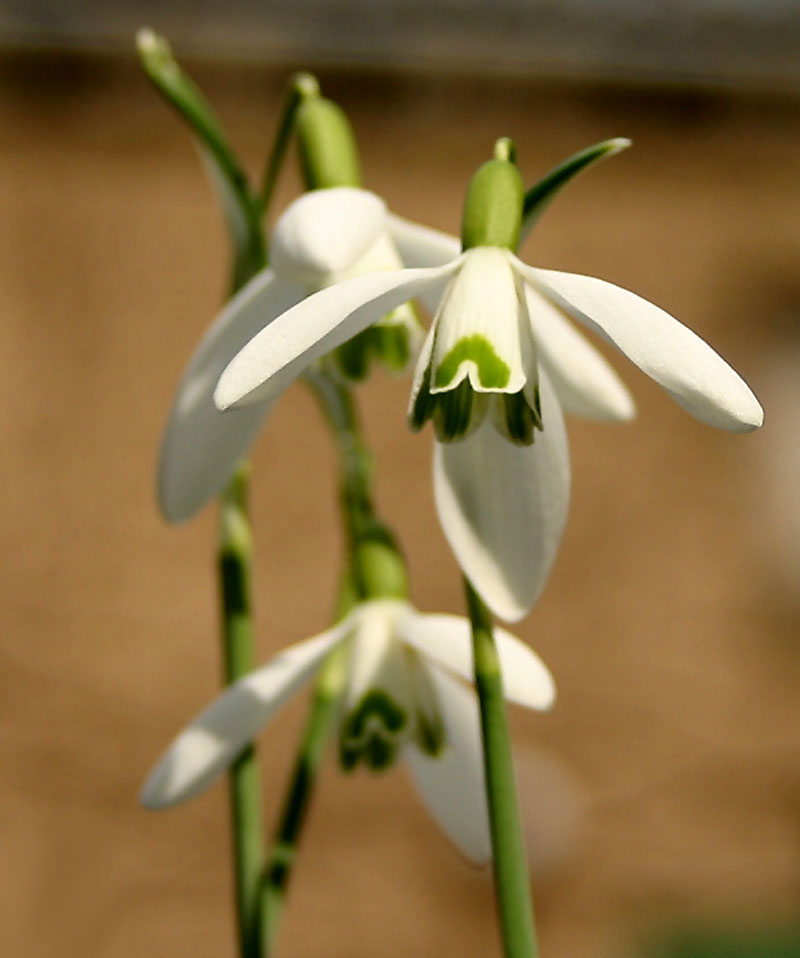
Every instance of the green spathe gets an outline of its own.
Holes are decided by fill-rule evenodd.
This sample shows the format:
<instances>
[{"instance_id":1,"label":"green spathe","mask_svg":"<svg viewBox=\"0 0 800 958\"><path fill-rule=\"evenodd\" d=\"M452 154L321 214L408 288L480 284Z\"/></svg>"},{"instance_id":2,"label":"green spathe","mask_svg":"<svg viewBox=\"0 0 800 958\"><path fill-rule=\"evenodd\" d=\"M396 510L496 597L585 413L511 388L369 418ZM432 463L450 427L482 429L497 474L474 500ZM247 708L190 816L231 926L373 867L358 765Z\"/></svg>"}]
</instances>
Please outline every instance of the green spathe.
<instances>
[{"instance_id":1,"label":"green spathe","mask_svg":"<svg viewBox=\"0 0 800 958\"><path fill-rule=\"evenodd\" d=\"M522 211L524 195L524 184L514 161L504 158L495 158L483 164L475 173L469 185L465 201L462 224L462 248L466 250L480 246L494 246L516 251L519 240L522 223Z\"/></svg>"},{"instance_id":2,"label":"green spathe","mask_svg":"<svg viewBox=\"0 0 800 958\"><path fill-rule=\"evenodd\" d=\"M476 333L459 340L448 352L436 369L434 380L435 387L441 389L447 388L455 378L464 362L472 362L475 366L481 387L492 390L502 390L507 385L510 375L510 366L499 357L490 341L481 334Z\"/></svg>"},{"instance_id":3,"label":"green spathe","mask_svg":"<svg viewBox=\"0 0 800 958\"><path fill-rule=\"evenodd\" d=\"M323 97L309 96L298 109L296 119L299 150L306 183L313 189L322 189L343 186L361 186L361 169L357 150L351 126L345 114L337 104Z\"/></svg>"}]
</instances>

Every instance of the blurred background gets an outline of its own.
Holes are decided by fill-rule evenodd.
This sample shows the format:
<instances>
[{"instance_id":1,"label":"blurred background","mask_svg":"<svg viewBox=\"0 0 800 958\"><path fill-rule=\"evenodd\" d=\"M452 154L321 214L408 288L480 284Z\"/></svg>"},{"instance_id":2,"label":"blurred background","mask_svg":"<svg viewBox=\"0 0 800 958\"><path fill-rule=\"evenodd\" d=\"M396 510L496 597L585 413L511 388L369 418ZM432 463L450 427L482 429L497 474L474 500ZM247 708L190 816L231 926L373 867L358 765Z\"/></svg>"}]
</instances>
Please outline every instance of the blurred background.
<instances>
[{"instance_id":1,"label":"blurred background","mask_svg":"<svg viewBox=\"0 0 800 958\"><path fill-rule=\"evenodd\" d=\"M134 30L145 23L166 34L217 110L250 170L258 177L287 78L297 68L317 70L324 91L348 111L360 142L366 182L402 215L457 232L465 183L500 134L515 137L523 176L530 183L566 155L609 136L630 136L636 147L584 174L547 211L522 252L529 263L604 277L656 301L709 340L749 381L767 411L765 429L748 437L718 433L694 421L637 370L611 355L640 405L638 420L625 428L571 422L574 492L568 531L550 584L539 606L517 630L550 663L560 698L550 715L512 714L544 958L796 958L800 876L800 506L800 323L800 59L800 12L794 0L676 0L661 2L419 0L123 3L2 0L0 21L0 369L4 383L0 675L0 952L33 957L233 956L225 790L220 785L188 806L156 815L137 808L138 785L168 740L215 692L219 670L213 566L214 506L181 528L166 527L153 504L154 468L161 428L182 367L225 293L228 256L220 216L186 133L141 77L133 53ZM281 955L388 958L404 955L499 956L489 873L467 867L440 838L400 769L379 778L342 776L330 762L313 809L286 916ZM296 385L279 404L255 451L254 507L259 530L257 599L262 656L326 626L332 606L340 550L331 445L310 397ZM411 562L413 599L424 611L461 611L460 580L436 523L430 487L430 435L412 436L403 425L409 383L379 376L361 391L367 428L379 459L379 503L398 529ZM275 814L304 709L297 700L261 739L269 821ZM297 193L294 165L281 179L276 211Z\"/></svg>"}]
</instances>

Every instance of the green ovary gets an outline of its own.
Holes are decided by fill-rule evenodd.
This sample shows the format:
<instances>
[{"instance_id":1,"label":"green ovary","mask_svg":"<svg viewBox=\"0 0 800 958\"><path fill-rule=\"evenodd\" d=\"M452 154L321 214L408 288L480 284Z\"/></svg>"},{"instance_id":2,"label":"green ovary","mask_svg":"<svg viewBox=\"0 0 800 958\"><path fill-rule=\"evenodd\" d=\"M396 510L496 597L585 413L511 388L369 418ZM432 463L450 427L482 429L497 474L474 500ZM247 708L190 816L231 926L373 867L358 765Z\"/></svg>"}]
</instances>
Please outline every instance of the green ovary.
<instances>
[{"instance_id":1,"label":"green ovary","mask_svg":"<svg viewBox=\"0 0 800 958\"><path fill-rule=\"evenodd\" d=\"M444 388L453 381L463 363L468 361L474 363L478 373L479 382L484 389L503 389L508 383L510 376L510 368L497 354L487 338L477 333L461 339L453 346L436 369L435 378L435 388Z\"/></svg>"}]
</instances>

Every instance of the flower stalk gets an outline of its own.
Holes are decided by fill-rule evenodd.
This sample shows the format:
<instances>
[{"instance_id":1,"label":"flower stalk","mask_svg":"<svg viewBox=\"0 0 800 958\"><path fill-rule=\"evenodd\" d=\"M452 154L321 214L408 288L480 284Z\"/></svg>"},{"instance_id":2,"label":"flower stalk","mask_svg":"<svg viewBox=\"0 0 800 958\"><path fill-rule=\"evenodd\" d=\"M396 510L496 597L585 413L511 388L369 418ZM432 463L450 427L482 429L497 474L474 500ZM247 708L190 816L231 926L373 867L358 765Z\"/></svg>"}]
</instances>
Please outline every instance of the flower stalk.
<instances>
[{"instance_id":1,"label":"flower stalk","mask_svg":"<svg viewBox=\"0 0 800 958\"><path fill-rule=\"evenodd\" d=\"M536 958L538 952L529 882L529 873L523 844L501 670L493 633L491 614L469 581L465 576L464 582L472 636L475 683L480 706L486 785L493 853L493 866L497 905L506 958Z\"/></svg>"},{"instance_id":2,"label":"flower stalk","mask_svg":"<svg viewBox=\"0 0 800 958\"><path fill-rule=\"evenodd\" d=\"M218 564L222 613L222 642L224 681L228 686L254 668L254 626L252 614L252 537L248 508L248 466L242 463L221 497ZM238 941L241 958L260 958L265 927L262 903L262 883L264 870L262 809L260 775L255 749L250 745L230 767L229 786Z\"/></svg>"},{"instance_id":3,"label":"flower stalk","mask_svg":"<svg viewBox=\"0 0 800 958\"><path fill-rule=\"evenodd\" d=\"M466 599L472 633L474 679L480 707L485 783L492 845L496 900L506 958L535 958L538 953L528 871L519 816L511 746L500 663L494 637L491 613L468 579L464 576ZM490 246L516 249L520 235L524 194L521 177L517 169L514 143L505 137L496 141L493 158L478 169L469 186L465 203L462 231L462 248Z\"/></svg>"},{"instance_id":4,"label":"flower stalk","mask_svg":"<svg viewBox=\"0 0 800 958\"><path fill-rule=\"evenodd\" d=\"M264 880L263 899L266 935L264 954L270 957L274 952L291 873L296 857L300 839L312 798L316 781L324 756L345 678L343 648L336 648L330 653L315 682L312 699L276 830L273 837ZM349 609L350 603L340 603L340 619Z\"/></svg>"},{"instance_id":5,"label":"flower stalk","mask_svg":"<svg viewBox=\"0 0 800 958\"><path fill-rule=\"evenodd\" d=\"M154 87L187 124L197 140L222 202L233 250L231 295L240 290L267 262L267 247L261 223L268 208L294 125L296 111L305 97L319 92L314 77L299 73L291 82L265 172L261 194L255 192L216 115L194 83L175 60L166 39L147 29L138 32L137 44L141 65ZM229 782L237 934L240 958L262 958L273 937L270 926L271 898L265 893L266 864L260 774L255 748L249 745L230 767ZM224 683L229 685L250 672L254 665L255 628L252 613L252 587L253 541L248 505L249 465L242 461L220 496L218 563ZM278 832L280 849L286 848L288 837L297 838L304 816L287 812ZM314 769L319 761L314 753L301 751L300 762ZM311 729L320 726L325 711L319 706L312 713ZM287 808L291 806L297 792L296 781L290 790Z\"/></svg>"}]
</instances>

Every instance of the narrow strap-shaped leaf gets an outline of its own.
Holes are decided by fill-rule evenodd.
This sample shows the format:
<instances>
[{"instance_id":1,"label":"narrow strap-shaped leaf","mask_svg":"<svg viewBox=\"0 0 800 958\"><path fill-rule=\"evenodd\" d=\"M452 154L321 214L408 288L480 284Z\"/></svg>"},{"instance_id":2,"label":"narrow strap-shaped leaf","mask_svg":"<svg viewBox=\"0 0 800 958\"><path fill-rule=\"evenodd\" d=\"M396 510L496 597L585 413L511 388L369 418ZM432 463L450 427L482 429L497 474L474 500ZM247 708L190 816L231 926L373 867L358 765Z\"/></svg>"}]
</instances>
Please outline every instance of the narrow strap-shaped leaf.
<instances>
[{"instance_id":1,"label":"narrow strap-shaped leaf","mask_svg":"<svg viewBox=\"0 0 800 958\"><path fill-rule=\"evenodd\" d=\"M571 156L548 172L543 178L525 192L523 203L523 222L520 239L520 244L524 241L533 225L549 203L564 185L584 169L604 157L615 155L631 145L631 140L624 138L613 138L593 145Z\"/></svg>"}]
</instances>

